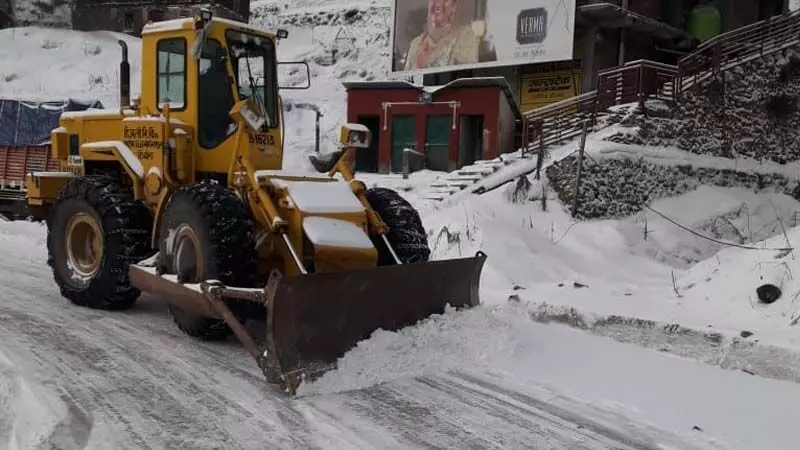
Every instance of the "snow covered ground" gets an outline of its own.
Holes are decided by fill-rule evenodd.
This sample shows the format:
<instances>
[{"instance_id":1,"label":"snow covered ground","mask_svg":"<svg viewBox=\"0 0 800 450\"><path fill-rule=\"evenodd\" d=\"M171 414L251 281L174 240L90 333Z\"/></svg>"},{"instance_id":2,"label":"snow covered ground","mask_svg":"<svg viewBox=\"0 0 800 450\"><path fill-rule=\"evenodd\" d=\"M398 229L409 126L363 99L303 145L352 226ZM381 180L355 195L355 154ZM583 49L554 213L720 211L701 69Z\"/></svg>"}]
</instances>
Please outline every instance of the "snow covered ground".
<instances>
[{"instance_id":1,"label":"snow covered ground","mask_svg":"<svg viewBox=\"0 0 800 450\"><path fill-rule=\"evenodd\" d=\"M583 333L560 325L542 325L530 319L526 304L489 298L491 305L462 313L450 312L398 333L379 332L347 355L338 369L302 389L298 398L289 399L265 382L250 358L237 342L205 343L189 340L173 326L161 301L145 296L134 310L118 313L91 311L65 303L51 282L45 261L44 229L21 222L0 226L0 242L5 257L0 261L0 350L0 448L16 449L193 448L450 448L679 449L792 448L800 435L790 416L800 398L796 385L724 370Z\"/></svg>"},{"instance_id":2,"label":"snow covered ground","mask_svg":"<svg viewBox=\"0 0 800 450\"><path fill-rule=\"evenodd\" d=\"M160 302L146 296L133 311L114 314L71 307L58 294L47 269L42 226L0 222L0 448L38 448L33 442L49 442L57 448L264 448L426 448L608 448L614 441L619 448L795 448L800 434L792 420L800 390L791 380L800 381L797 324L800 268L793 252L745 249L710 241L672 223L654 211L700 233L747 236L747 246L776 249L794 245L800 234L793 221L800 202L784 194L708 186L650 204L652 209L624 219L575 222L547 184L534 179L522 202L512 203L513 182L484 195L458 194L441 203L423 200L424 191L441 173L423 171L409 178L363 174L366 183L396 188L420 209L436 259L487 252L481 295L484 305L470 312L451 312L397 333L379 332L341 359L339 369L302 388L300 398L290 401L264 384L251 359L236 342L209 345L188 339L173 326ZM282 61L309 60L313 79L311 90L282 92L287 104L313 103L322 109L323 152L332 148L338 126L345 121L343 80L385 78L388 67L388 2L363 0L347 2L258 0L254 23L288 28L291 36L278 47ZM42 101L57 98L98 99L111 108L118 103L119 37L130 46L133 93L138 92L139 45L136 39L108 32L82 33L29 27L0 31L0 96ZM586 149L591 158L642 157L665 164L685 163L717 169L726 165L796 177L796 166L719 160L670 149L652 149L602 141L616 129L590 135ZM305 159L314 146L313 112L293 107L287 112L286 169L311 170ZM770 306L757 303L754 288L768 280L782 286L783 296ZM549 164L575 152L575 141L552 150ZM496 178L527 172L536 159L505 168ZM357 24L341 25L352 8L363 14ZM547 322L564 322L602 336L565 327Z\"/></svg>"}]
</instances>

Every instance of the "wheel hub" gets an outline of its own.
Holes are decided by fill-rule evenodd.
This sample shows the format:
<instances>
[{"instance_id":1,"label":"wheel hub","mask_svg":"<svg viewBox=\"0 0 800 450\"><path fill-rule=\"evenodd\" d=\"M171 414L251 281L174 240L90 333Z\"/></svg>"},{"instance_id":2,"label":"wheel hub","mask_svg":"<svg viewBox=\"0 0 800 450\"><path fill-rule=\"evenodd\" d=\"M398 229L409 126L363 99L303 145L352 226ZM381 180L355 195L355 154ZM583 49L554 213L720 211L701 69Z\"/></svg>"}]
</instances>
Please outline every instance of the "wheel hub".
<instances>
[{"instance_id":1,"label":"wheel hub","mask_svg":"<svg viewBox=\"0 0 800 450\"><path fill-rule=\"evenodd\" d=\"M182 225L176 232L173 250L173 266L179 281L186 283L194 283L199 281L201 275L204 271L202 260L201 248L198 236L192 228L186 225Z\"/></svg>"},{"instance_id":2,"label":"wheel hub","mask_svg":"<svg viewBox=\"0 0 800 450\"><path fill-rule=\"evenodd\" d=\"M67 227L67 250L68 260L73 271L83 278L91 278L95 276L100 269L103 258L103 236L100 227L95 218L86 213L76 213L70 220Z\"/></svg>"}]
</instances>

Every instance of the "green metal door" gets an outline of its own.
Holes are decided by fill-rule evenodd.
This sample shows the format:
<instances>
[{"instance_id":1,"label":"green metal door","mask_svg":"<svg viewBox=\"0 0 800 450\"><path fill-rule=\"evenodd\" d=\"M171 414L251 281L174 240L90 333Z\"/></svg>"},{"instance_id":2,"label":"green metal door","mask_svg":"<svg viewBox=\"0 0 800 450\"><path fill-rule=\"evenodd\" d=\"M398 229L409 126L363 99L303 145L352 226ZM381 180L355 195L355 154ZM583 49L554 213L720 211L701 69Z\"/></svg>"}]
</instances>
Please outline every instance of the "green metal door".
<instances>
[{"instance_id":1,"label":"green metal door","mask_svg":"<svg viewBox=\"0 0 800 450\"><path fill-rule=\"evenodd\" d=\"M406 148L416 148L416 116L392 116L392 135L391 140L392 144L391 157L391 172L402 172L403 168L403 150Z\"/></svg>"},{"instance_id":2,"label":"green metal door","mask_svg":"<svg viewBox=\"0 0 800 450\"><path fill-rule=\"evenodd\" d=\"M449 115L445 116L428 116L426 122L426 146L425 150L428 169L438 171L448 171L450 164L449 148L452 125L452 116Z\"/></svg>"}]
</instances>

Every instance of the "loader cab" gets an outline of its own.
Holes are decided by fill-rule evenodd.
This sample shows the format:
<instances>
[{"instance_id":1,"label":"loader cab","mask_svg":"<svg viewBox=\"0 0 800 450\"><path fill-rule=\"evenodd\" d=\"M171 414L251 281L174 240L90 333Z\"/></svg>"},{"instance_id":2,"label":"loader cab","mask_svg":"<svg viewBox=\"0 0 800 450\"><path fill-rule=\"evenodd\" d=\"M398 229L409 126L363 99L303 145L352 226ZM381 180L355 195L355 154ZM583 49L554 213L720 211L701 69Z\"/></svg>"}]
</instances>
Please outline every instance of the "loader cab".
<instances>
[{"instance_id":1,"label":"loader cab","mask_svg":"<svg viewBox=\"0 0 800 450\"><path fill-rule=\"evenodd\" d=\"M268 119L257 133L249 133L249 144L256 142L263 144L260 152L255 152L253 163L256 169L280 169L282 160L282 129L277 80L276 36L245 24L217 18L201 19L185 18L146 25L142 32L142 82L140 108L145 113L160 114L169 104L170 116L192 126L196 151L195 156L197 172L226 174L236 145L237 123L230 117L230 111L238 101L248 98L256 105L261 116Z\"/></svg>"}]
</instances>

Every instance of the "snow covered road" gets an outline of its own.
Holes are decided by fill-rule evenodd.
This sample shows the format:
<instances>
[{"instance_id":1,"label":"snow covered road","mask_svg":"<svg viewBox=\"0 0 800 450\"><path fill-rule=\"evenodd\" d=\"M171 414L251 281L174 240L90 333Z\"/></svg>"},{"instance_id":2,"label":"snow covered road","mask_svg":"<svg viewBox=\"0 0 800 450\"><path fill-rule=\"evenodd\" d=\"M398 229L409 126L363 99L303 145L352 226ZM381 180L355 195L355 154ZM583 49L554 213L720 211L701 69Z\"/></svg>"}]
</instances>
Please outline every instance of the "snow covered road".
<instances>
[{"instance_id":1,"label":"snow covered road","mask_svg":"<svg viewBox=\"0 0 800 450\"><path fill-rule=\"evenodd\" d=\"M36 287L23 289L3 283L0 294L4 300L0 306L0 343L17 368L7 365L1 374L11 382L10 397L22 399L10 409L0 430L20 441L18 449L49 448L32 446L35 431L59 449L98 448L174 449L233 448L525 448L533 445L538 448L657 448L637 433L625 434L576 413L551 406L546 400L504 390L493 383L472 377L447 375L398 381L354 391L291 400L264 382L247 354L235 343L210 345L189 341L177 332L156 302L145 300L131 313L108 315L66 306L42 280L47 274L32 267L16 267L18 283ZM34 409L47 410L50 422L40 422ZM32 418L27 425L17 423L27 417ZM25 379L25 396L20 386ZM54 405L51 398L61 399Z\"/></svg>"},{"instance_id":2,"label":"snow covered road","mask_svg":"<svg viewBox=\"0 0 800 450\"><path fill-rule=\"evenodd\" d=\"M385 382L334 390L336 377L368 372L348 364L320 383L323 388L292 399L265 383L254 363L237 342L204 343L187 338L174 327L161 302L144 296L130 312L108 313L74 307L59 296L46 265L43 227L25 223L0 223L0 449L241 449L269 448L402 449L420 448L499 449L536 448L592 449L741 448L711 445L712 440L686 426L669 422L673 432L679 425L680 438L654 424L639 404L621 408L612 400L618 396L599 368L604 363L587 358L585 372L574 356L583 339L600 346L587 348L590 355L616 349L615 356L624 361L628 347L561 327L508 322L509 329L469 330L475 318L489 317L487 312L469 313L461 326L445 331L447 335L470 336L474 330L475 341L467 349L500 343L520 339L531 362L545 358L553 372L530 365L529 373L506 365L494 372L465 364L452 370L406 377L387 377ZM558 377L558 368L592 379L597 374L604 391L598 399L582 391L580 400L537 383L536 378ZM402 339L376 340L374 346L387 345L385 358L403 362L391 352L412 352L414 344L399 350ZM630 372L633 379L659 383L670 398L676 395L668 380L657 381L646 373ZM643 350L666 365L686 364L689 370L714 370ZM682 415L671 404L656 406L669 419ZM713 371L708 383L739 374ZM781 394L789 403L797 394L796 389ZM437 348L436 335L430 335L427 349ZM687 425L697 418L686 413ZM642 359L633 359L626 364L639 365ZM767 430L780 437L782 429ZM619 379L623 389L631 380ZM650 391L647 400L658 402ZM543 354L531 353L538 346Z\"/></svg>"}]
</instances>

